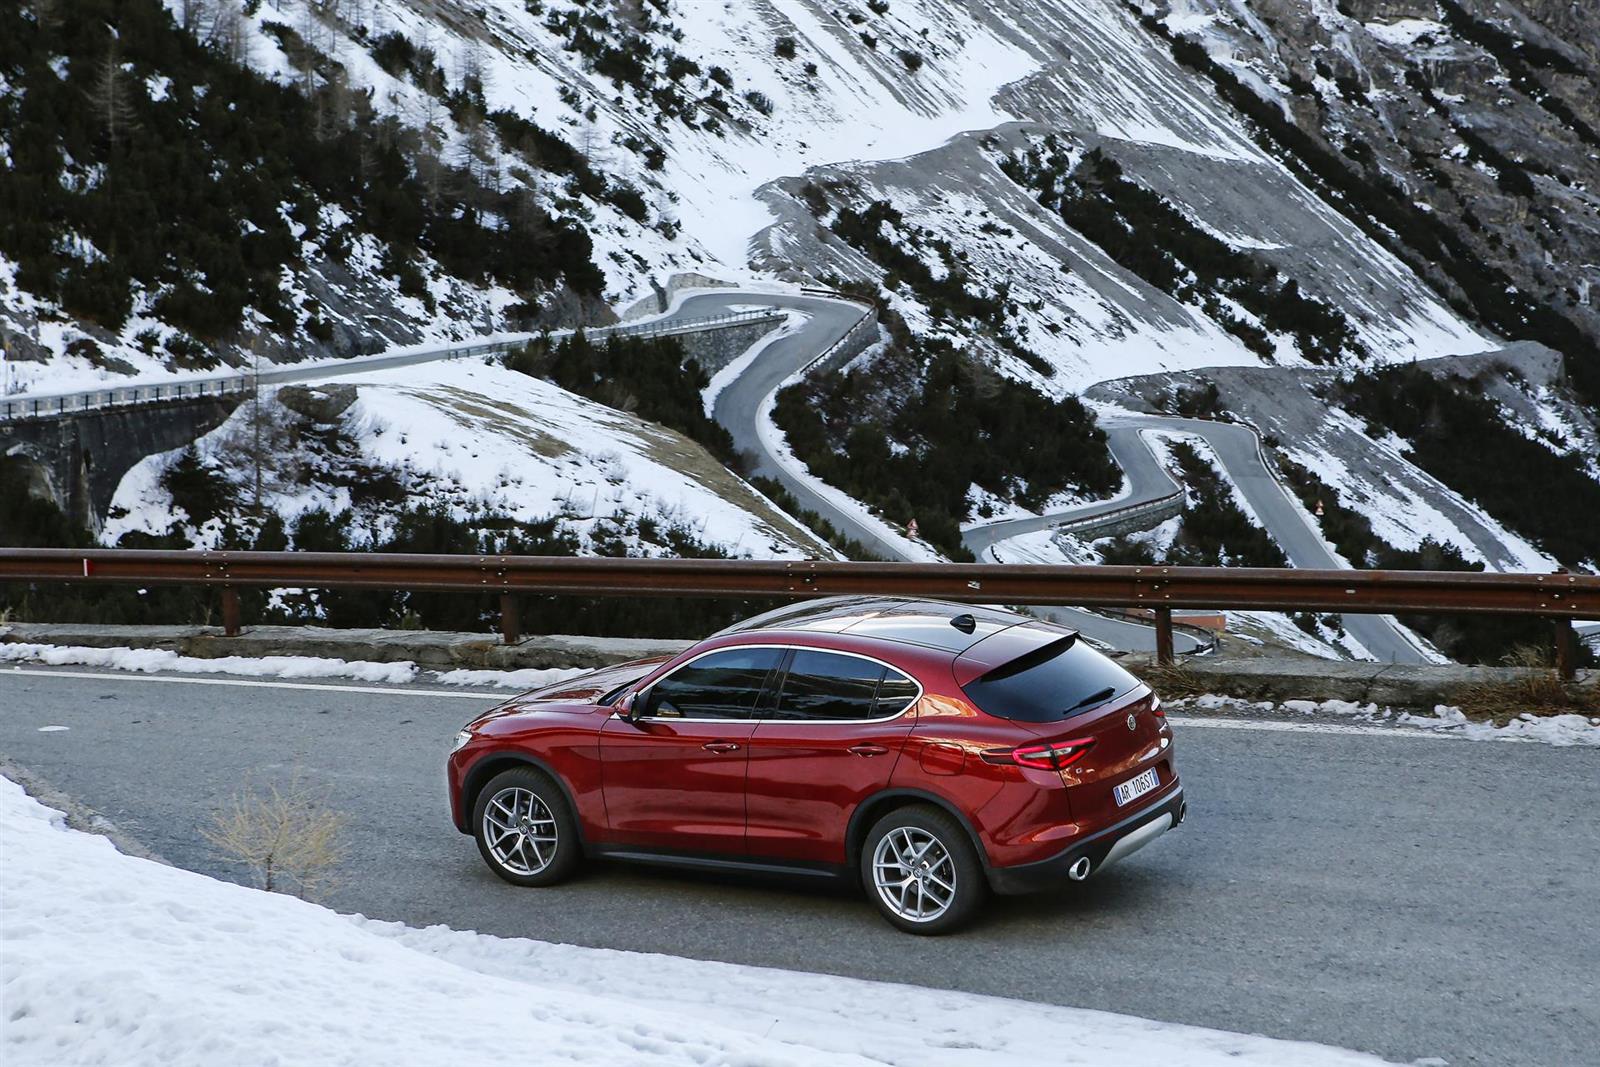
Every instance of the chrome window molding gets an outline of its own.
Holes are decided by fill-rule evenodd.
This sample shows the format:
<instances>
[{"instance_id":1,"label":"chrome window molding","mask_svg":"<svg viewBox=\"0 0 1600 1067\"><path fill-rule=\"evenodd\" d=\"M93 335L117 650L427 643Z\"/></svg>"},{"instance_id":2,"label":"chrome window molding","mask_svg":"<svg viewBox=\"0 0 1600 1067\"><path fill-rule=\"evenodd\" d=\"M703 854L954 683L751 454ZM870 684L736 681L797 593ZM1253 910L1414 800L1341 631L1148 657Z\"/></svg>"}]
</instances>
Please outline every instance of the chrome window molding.
<instances>
[{"instance_id":1,"label":"chrome window molding","mask_svg":"<svg viewBox=\"0 0 1600 1067\"><path fill-rule=\"evenodd\" d=\"M641 716L633 722L684 723L752 723L773 722L803 726L856 725L888 723L904 717L919 704L925 693L925 688L918 679L902 669L880 658L863 653L821 647L773 642L759 642L726 645L704 651L685 661L649 684L650 688L706 657L720 653L751 649L773 649L785 652L794 651L807 651L846 656L871 662L910 680L916 687L916 694L901 710L892 715L858 719L781 719L766 715L753 715L747 718L709 718L662 716Z\"/></svg>"}]
</instances>

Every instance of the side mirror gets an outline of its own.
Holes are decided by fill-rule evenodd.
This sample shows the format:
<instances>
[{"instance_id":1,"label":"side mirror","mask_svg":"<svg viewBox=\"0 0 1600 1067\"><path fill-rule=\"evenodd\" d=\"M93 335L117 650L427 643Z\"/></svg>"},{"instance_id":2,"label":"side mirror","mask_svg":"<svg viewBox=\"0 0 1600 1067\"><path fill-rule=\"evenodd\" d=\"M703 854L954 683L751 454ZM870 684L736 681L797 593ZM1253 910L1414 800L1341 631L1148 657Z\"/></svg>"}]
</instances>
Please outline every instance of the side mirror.
<instances>
[{"instance_id":1,"label":"side mirror","mask_svg":"<svg viewBox=\"0 0 1600 1067\"><path fill-rule=\"evenodd\" d=\"M615 710L616 716L630 723L637 721L645 705L643 693L639 691L634 691L626 694L617 702Z\"/></svg>"}]
</instances>

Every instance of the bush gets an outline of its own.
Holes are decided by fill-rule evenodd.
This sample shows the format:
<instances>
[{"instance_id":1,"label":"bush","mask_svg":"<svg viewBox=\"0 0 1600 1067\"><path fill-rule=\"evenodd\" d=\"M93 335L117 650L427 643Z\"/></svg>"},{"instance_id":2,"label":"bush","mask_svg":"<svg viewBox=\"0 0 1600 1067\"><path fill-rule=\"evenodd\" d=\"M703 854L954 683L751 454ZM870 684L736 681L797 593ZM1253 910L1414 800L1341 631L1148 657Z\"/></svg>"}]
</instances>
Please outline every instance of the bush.
<instances>
[{"instance_id":1,"label":"bush","mask_svg":"<svg viewBox=\"0 0 1600 1067\"><path fill-rule=\"evenodd\" d=\"M914 517L924 538L952 559L971 559L961 542L960 524L969 517L968 491L971 485L1035 510L1060 491L1109 494L1121 480L1092 414L1074 398L1053 400L958 353L947 342L916 339L901 328L894 343L873 367L812 376L779 392L773 416L795 452L811 472L878 510L889 521L904 527Z\"/></svg>"},{"instance_id":2,"label":"bush","mask_svg":"<svg viewBox=\"0 0 1600 1067\"><path fill-rule=\"evenodd\" d=\"M774 54L780 59L791 59L795 57L797 49L797 41L793 36L785 35L777 38L774 45Z\"/></svg>"},{"instance_id":3,"label":"bush","mask_svg":"<svg viewBox=\"0 0 1600 1067\"><path fill-rule=\"evenodd\" d=\"M505 365L510 369L554 382L563 388L676 430L699 442L725 463L735 467L740 462L731 435L705 413L701 395L710 378L699 364L689 359L678 338L610 336L603 345L595 345L581 329L557 343L539 339L505 357Z\"/></svg>"},{"instance_id":4,"label":"bush","mask_svg":"<svg viewBox=\"0 0 1600 1067\"><path fill-rule=\"evenodd\" d=\"M1377 435L1390 430L1412 444L1409 459L1513 530L1533 540L1553 556L1571 566L1600 563L1600 483L1590 476L1577 455L1558 455L1543 444L1521 434L1475 379L1437 378L1418 367L1399 365L1357 375L1339 393L1339 403L1366 419Z\"/></svg>"},{"instance_id":5,"label":"bush","mask_svg":"<svg viewBox=\"0 0 1600 1067\"><path fill-rule=\"evenodd\" d=\"M1347 317L1334 306L1303 294L1294 279L1282 279L1274 266L1232 247L1199 227L1171 202L1125 177L1119 164L1096 148L1073 166L1066 148L1052 135L1040 145L1001 163L1005 173L1126 269L1180 301L1196 305L1260 356L1269 359L1275 349L1268 332L1292 336L1303 357L1318 364L1366 355ZM1258 321L1253 323L1229 310L1225 299L1236 303Z\"/></svg>"},{"instance_id":6,"label":"bush","mask_svg":"<svg viewBox=\"0 0 1600 1067\"><path fill-rule=\"evenodd\" d=\"M1165 561L1171 564L1201 566L1288 567L1288 560L1266 531L1255 525L1234 501L1229 487L1218 472L1187 441L1172 444L1172 455L1181 469L1181 479L1190 498L1185 505L1179 530Z\"/></svg>"},{"instance_id":7,"label":"bush","mask_svg":"<svg viewBox=\"0 0 1600 1067\"><path fill-rule=\"evenodd\" d=\"M201 831L204 837L226 854L251 870L259 887L267 891L293 892L303 899L321 894L331 888L333 875L345 852L339 839L346 819L313 797L298 783L285 792L274 785L262 792L235 794L229 807L215 814L211 827Z\"/></svg>"}]
</instances>

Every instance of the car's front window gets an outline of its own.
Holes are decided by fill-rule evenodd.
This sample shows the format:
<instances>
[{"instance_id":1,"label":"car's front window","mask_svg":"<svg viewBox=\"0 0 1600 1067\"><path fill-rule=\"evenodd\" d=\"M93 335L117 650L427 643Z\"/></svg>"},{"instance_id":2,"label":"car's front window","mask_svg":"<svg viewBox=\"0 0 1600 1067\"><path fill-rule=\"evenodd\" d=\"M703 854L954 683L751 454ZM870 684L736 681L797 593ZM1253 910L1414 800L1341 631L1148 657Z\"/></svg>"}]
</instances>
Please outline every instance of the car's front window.
<instances>
[{"instance_id":1,"label":"car's front window","mask_svg":"<svg viewBox=\"0 0 1600 1067\"><path fill-rule=\"evenodd\" d=\"M770 673L782 658L782 650L774 648L737 648L708 653L652 684L645 697L644 717L668 719L749 719Z\"/></svg>"}]
</instances>

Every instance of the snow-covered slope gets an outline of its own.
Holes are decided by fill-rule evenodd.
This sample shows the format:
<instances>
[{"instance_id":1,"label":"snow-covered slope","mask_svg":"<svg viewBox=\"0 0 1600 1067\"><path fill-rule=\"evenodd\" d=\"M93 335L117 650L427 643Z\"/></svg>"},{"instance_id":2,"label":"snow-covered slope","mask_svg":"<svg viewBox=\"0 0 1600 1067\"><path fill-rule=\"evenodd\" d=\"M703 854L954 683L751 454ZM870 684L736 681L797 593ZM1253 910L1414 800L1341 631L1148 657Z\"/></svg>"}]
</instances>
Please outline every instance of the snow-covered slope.
<instances>
[{"instance_id":1,"label":"snow-covered slope","mask_svg":"<svg viewBox=\"0 0 1600 1067\"><path fill-rule=\"evenodd\" d=\"M0 976L5 992L4 1041L10 1063L159 1063L172 1067L210 1067L218 1062L320 1064L501 1062L511 1049L534 1049L542 1067L631 1064L646 1067L752 1064L801 1067L1055 1063L1064 1067L1114 1062L1132 1067L1302 1064L1306 1067L1358 1067L1381 1062L1356 1052L1089 1011L820 975L503 938L435 926L423 929L343 915L292 897L261 892L119 853L108 839L69 828L62 814L37 802L10 780L0 779L0 888L7 904L0 918Z\"/></svg>"},{"instance_id":2,"label":"snow-covered slope","mask_svg":"<svg viewBox=\"0 0 1600 1067\"><path fill-rule=\"evenodd\" d=\"M215 468L240 498L253 504L256 424L266 426L263 508L293 527L296 518L315 507L336 515L349 510L356 540L383 538L402 507L444 506L454 518L490 525L490 516L527 525L554 519L584 554L621 549L640 555L670 555L675 534L736 555L763 558L831 557L831 550L685 436L489 362L466 359L363 373L328 380L307 400L290 400L311 416L284 407L285 392L264 401L260 417L249 400L196 446L202 463ZM102 540L113 543L130 531L162 534L174 519L174 502L161 480L179 453L149 456L121 482ZM219 521L193 531L199 544L214 544L223 531Z\"/></svg>"},{"instance_id":3,"label":"snow-covered slope","mask_svg":"<svg viewBox=\"0 0 1600 1067\"><path fill-rule=\"evenodd\" d=\"M1002 356L1006 368L1059 392L1129 373L1259 361L1197 308L1153 289L1040 207L997 168L996 149L1012 150L1033 134L1054 132L1081 150L1101 146L1208 231L1274 265L1310 294L1343 309L1376 359L1404 359L1486 349L1494 342L1454 314L1408 269L1258 146L1246 121L1217 101L1214 87L1168 55L1167 44L1113 0L896 0L890 5L796 0L643 3L636 0L483 5L462 0L383 0L342 6L281 0L226 26L240 60L287 84L337 85L413 130L430 154L492 188L515 191L587 229L610 303L622 307L677 270L746 279L754 272L877 280L882 272L818 228L796 191L808 179L857 204L882 197L955 247L979 292L1006 285L1013 334L1055 370L1049 375ZM382 243L357 234L348 260L328 263L325 234L304 249L305 271L284 279L306 324L403 341L501 327L518 294L452 277L436 263L422 262L433 304L401 294L382 266ZM94 333L0 284L9 317L52 363L87 370L67 346ZM139 314L115 337L100 336L102 374L149 363L135 336L163 325ZM601 190L523 139L517 121L556 134L602 179ZM901 308L919 326L934 310L908 298ZM349 224L330 207L321 223L329 235ZM213 38L224 31L220 14L194 31ZM323 57L309 73L304 50ZM976 136L1000 127L998 143Z\"/></svg>"}]
</instances>

